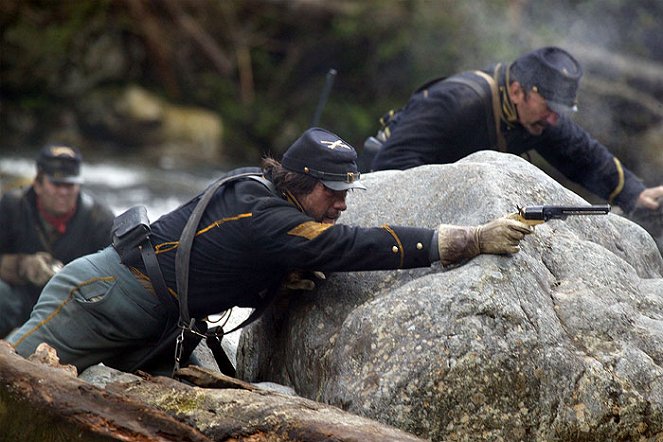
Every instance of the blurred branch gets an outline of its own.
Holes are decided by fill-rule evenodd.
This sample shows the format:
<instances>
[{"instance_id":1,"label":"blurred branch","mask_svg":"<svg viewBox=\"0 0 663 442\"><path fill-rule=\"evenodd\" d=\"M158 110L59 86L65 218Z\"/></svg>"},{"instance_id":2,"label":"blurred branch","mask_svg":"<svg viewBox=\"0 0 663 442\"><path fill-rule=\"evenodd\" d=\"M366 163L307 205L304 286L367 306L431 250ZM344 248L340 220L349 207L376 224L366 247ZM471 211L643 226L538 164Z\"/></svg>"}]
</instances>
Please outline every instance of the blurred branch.
<instances>
[{"instance_id":1,"label":"blurred branch","mask_svg":"<svg viewBox=\"0 0 663 442\"><path fill-rule=\"evenodd\" d=\"M164 0L161 4L171 16L180 29L192 39L209 59L221 75L228 77L231 73L233 65L226 54L214 40L202 27L198 22L183 10L177 1Z\"/></svg>"},{"instance_id":2,"label":"blurred branch","mask_svg":"<svg viewBox=\"0 0 663 442\"><path fill-rule=\"evenodd\" d=\"M156 71L164 87L171 96L178 97L182 96L173 68L171 49L166 36L160 29L167 29L160 25L158 18L150 11L150 0L124 0L134 24L139 27L137 33L143 37L148 51L148 55L153 61L157 67Z\"/></svg>"},{"instance_id":3,"label":"blurred branch","mask_svg":"<svg viewBox=\"0 0 663 442\"><path fill-rule=\"evenodd\" d=\"M240 28L237 18L236 7L234 3L228 2L222 2L220 5L223 17L226 22L228 32L230 34L236 58L240 84L240 99L243 104L250 104L254 101L255 93L254 79L250 49L250 44L251 38L248 33Z\"/></svg>"},{"instance_id":4,"label":"blurred branch","mask_svg":"<svg viewBox=\"0 0 663 442\"><path fill-rule=\"evenodd\" d=\"M249 104L253 102L255 97L255 93L253 73L251 61L250 48L244 44L240 44L236 49L236 55L238 63L238 67L240 80L240 87L241 99L244 104Z\"/></svg>"},{"instance_id":5,"label":"blurred branch","mask_svg":"<svg viewBox=\"0 0 663 442\"><path fill-rule=\"evenodd\" d=\"M507 16L509 20L510 25L512 29L518 29L522 27L524 11L525 7L529 0L508 0L507 5Z\"/></svg>"}]
</instances>

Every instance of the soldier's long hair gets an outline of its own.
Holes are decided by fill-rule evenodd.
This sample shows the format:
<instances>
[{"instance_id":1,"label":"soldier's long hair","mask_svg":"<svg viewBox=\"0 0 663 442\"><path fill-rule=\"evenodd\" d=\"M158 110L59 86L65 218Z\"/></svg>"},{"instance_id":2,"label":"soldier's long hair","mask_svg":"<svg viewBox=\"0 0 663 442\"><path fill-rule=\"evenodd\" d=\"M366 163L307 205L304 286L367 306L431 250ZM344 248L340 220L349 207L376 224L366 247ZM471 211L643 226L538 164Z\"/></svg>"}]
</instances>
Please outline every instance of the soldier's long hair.
<instances>
[{"instance_id":1,"label":"soldier's long hair","mask_svg":"<svg viewBox=\"0 0 663 442\"><path fill-rule=\"evenodd\" d=\"M290 193L298 198L306 195L310 193L318 182L318 179L311 176L300 173L290 171L284 168L280 162L269 156L263 158L261 166L265 177L271 181L279 192L283 194Z\"/></svg>"}]
</instances>

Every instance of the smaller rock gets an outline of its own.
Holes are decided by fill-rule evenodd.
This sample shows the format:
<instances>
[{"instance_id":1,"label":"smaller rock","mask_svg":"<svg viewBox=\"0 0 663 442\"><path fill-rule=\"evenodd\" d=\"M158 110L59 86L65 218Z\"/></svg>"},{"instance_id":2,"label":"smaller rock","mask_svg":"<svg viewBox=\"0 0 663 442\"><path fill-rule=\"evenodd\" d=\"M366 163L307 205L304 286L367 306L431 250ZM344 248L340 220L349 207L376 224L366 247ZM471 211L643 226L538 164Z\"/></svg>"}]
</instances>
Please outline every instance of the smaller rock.
<instances>
[{"instance_id":1,"label":"smaller rock","mask_svg":"<svg viewBox=\"0 0 663 442\"><path fill-rule=\"evenodd\" d=\"M126 383L140 380L141 378L135 375L123 372L107 366L102 363L91 366L86 369L79 375L79 379L83 380L100 388L105 388L107 384L116 383Z\"/></svg>"},{"instance_id":2,"label":"smaller rock","mask_svg":"<svg viewBox=\"0 0 663 442\"><path fill-rule=\"evenodd\" d=\"M78 373L75 366L67 364L60 364L59 358L55 349L45 343L41 343L36 349L35 351L28 359L33 362L41 363L60 370L73 377L77 377Z\"/></svg>"}]
</instances>

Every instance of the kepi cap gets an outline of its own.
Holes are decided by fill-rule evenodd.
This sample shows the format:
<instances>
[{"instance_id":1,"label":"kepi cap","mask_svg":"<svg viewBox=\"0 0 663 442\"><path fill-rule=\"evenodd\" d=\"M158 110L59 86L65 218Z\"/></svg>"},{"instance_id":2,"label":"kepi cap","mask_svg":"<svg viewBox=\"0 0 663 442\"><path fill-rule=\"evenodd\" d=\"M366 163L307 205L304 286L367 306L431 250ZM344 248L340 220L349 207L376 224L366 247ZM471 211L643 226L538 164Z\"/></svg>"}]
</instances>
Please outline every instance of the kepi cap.
<instances>
[{"instance_id":1,"label":"kepi cap","mask_svg":"<svg viewBox=\"0 0 663 442\"><path fill-rule=\"evenodd\" d=\"M523 55L514 61L510 68L513 78L521 83L524 87L528 87L537 92L545 99L550 109L559 114L567 114L577 111L577 93L580 79L583 73L581 67L575 58L565 50L557 47L543 47Z\"/></svg>"},{"instance_id":2,"label":"kepi cap","mask_svg":"<svg viewBox=\"0 0 663 442\"><path fill-rule=\"evenodd\" d=\"M324 129L315 127L307 130L288 148L283 157L281 163L284 168L290 171L309 175L320 180L329 189L340 191L351 189L367 189L360 181L360 175L356 162L357 154L354 148L338 136Z\"/></svg>"},{"instance_id":3,"label":"kepi cap","mask_svg":"<svg viewBox=\"0 0 663 442\"><path fill-rule=\"evenodd\" d=\"M82 157L80 151L76 148L63 145L48 145L41 149L37 158L37 170L44 173L53 183L62 183L79 184L83 182L81 174L81 169Z\"/></svg>"}]
</instances>

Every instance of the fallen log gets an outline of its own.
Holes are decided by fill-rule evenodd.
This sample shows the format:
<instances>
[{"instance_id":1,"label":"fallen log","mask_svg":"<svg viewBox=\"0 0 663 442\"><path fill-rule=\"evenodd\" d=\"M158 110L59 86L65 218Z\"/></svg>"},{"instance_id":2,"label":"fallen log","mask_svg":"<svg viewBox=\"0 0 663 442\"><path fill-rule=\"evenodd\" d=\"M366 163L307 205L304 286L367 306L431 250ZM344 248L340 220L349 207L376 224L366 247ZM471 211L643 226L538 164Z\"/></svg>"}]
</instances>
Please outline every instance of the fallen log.
<instances>
[{"instance_id":1,"label":"fallen log","mask_svg":"<svg viewBox=\"0 0 663 442\"><path fill-rule=\"evenodd\" d=\"M338 408L295 396L291 396L272 391L258 389L249 384L228 377L224 375L195 367L190 367L177 372L181 379L212 387L224 387L212 389L188 386L171 378L157 377L131 384L107 386L114 391L123 393L137 400L145 402L200 429L205 435L216 441L300 441L304 442L341 441L381 442L388 441L422 441L417 437L369 419L345 412Z\"/></svg>"},{"instance_id":2,"label":"fallen log","mask_svg":"<svg viewBox=\"0 0 663 442\"><path fill-rule=\"evenodd\" d=\"M210 441L210 439L197 430L150 406L122 395L98 388L66 373L62 369L27 360L16 354L7 342L0 340L0 426L4 440L64 441L69 440L102 441L116 440L127 441Z\"/></svg>"},{"instance_id":3,"label":"fallen log","mask_svg":"<svg viewBox=\"0 0 663 442\"><path fill-rule=\"evenodd\" d=\"M207 370L191 367L178 371L179 379L207 387L193 386L165 377L152 377L143 373L129 381L114 381L101 388L74 376L62 369L27 360L17 355L6 342L0 340L0 427L7 440L63 441L67 440L106 441L112 440L133 441L305 441L309 442L322 441L422 441L412 435L369 419L350 414L339 409L303 398L260 389L254 385ZM102 370L115 371L106 366Z\"/></svg>"}]
</instances>

